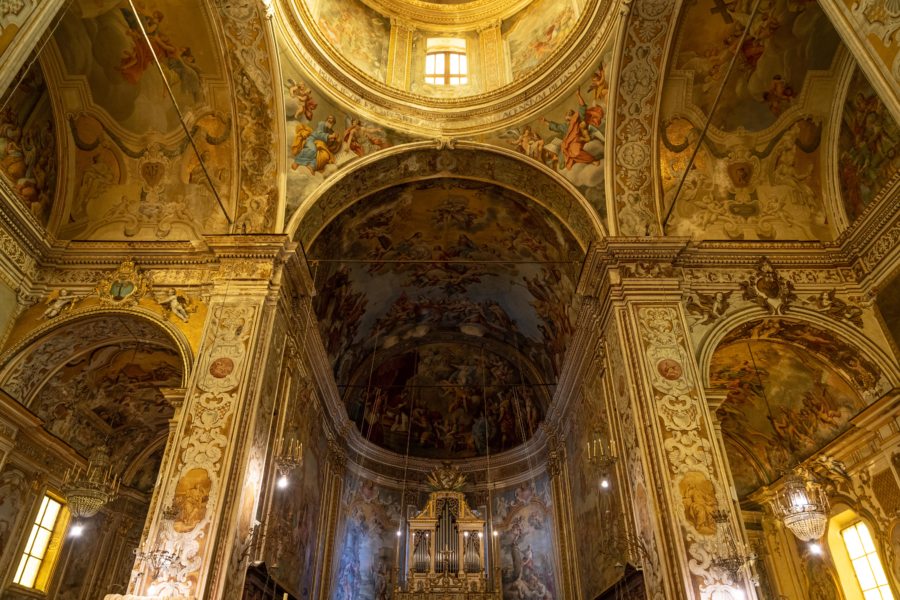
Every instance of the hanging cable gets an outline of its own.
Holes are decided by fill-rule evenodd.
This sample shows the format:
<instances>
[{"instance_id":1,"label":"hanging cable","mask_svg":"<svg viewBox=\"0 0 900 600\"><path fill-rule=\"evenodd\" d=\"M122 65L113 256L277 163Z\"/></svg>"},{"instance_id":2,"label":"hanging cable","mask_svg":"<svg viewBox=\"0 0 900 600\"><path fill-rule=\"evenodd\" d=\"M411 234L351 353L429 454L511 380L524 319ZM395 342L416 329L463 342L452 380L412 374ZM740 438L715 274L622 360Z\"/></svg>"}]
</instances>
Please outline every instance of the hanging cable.
<instances>
[{"instance_id":1,"label":"hanging cable","mask_svg":"<svg viewBox=\"0 0 900 600\"><path fill-rule=\"evenodd\" d=\"M681 177L672 201L662 222L662 230L664 235L666 227L685 182L708 131L710 125L734 66L743 46L759 6L761 0L756 0L749 16L747 23L737 44L733 55L722 80L699 137Z\"/></svg>"}]
</instances>

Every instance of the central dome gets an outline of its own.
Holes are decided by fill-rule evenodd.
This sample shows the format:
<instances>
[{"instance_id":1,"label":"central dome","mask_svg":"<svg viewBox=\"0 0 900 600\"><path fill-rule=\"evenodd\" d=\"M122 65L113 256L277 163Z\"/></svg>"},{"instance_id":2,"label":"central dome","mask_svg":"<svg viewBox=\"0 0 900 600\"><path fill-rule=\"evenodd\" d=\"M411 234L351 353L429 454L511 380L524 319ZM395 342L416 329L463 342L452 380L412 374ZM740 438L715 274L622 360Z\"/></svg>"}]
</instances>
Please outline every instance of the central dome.
<instances>
[{"instance_id":1,"label":"central dome","mask_svg":"<svg viewBox=\"0 0 900 600\"><path fill-rule=\"evenodd\" d=\"M612 28L613 0L434 0L277 0L280 43L330 95L362 115L415 134L456 136L480 133L534 115L569 91L572 84L583 79L594 65Z\"/></svg>"}]
</instances>

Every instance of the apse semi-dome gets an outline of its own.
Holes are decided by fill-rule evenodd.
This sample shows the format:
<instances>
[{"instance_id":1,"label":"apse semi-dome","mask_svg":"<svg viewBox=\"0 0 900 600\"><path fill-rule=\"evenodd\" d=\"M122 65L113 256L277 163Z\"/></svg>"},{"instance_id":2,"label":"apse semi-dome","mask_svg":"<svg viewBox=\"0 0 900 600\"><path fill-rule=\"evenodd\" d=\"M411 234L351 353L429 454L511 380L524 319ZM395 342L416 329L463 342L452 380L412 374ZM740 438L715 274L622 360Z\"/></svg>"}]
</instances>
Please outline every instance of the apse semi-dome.
<instances>
[{"instance_id":1,"label":"apse semi-dome","mask_svg":"<svg viewBox=\"0 0 900 600\"><path fill-rule=\"evenodd\" d=\"M364 116L419 134L454 136L479 133L531 116L561 97L594 66L610 33L619 0L434 0L274 0L281 41L320 86Z\"/></svg>"},{"instance_id":2,"label":"apse semi-dome","mask_svg":"<svg viewBox=\"0 0 900 600\"><path fill-rule=\"evenodd\" d=\"M337 216L312 242L308 255L316 266L316 313L322 337L348 416L365 440L394 452L425 458L472 458L509 450L532 438L548 409L574 327L572 299L583 252L571 232L551 212L525 196L488 183L446 178L438 178L395 186L363 198Z\"/></svg>"}]
</instances>

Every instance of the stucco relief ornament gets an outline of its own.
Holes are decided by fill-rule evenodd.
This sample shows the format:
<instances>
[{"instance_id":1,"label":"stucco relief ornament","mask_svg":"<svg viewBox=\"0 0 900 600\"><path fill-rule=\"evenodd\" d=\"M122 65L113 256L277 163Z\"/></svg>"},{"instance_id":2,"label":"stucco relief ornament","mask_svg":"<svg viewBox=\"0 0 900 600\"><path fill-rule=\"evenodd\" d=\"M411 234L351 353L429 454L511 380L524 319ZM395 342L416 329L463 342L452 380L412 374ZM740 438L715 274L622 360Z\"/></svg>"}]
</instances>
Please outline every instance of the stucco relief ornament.
<instances>
[{"instance_id":1,"label":"stucco relief ornament","mask_svg":"<svg viewBox=\"0 0 900 600\"><path fill-rule=\"evenodd\" d=\"M811 306L831 318L837 320L845 320L860 328L863 328L863 309L860 307L840 299L836 297L836 290L832 289L813 296L809 296L805 302L806 304Z\"/></svg>"},{"instance_id":2,"label":"stucco relief ornament","mask_svg":"<svg viewBox=\"0 0 900 600\"><path fill-rule=\"evenodd\" d=\"M71 310L76 303L81 299L74 296L66 289L53 290L44 301L47 307L43 312L41 316L42 319L52 319L58 316L64 311Z\"/></svg>"},{"instance_id":3,"label":"stucco relief ornament","mask_svg":"<svg viewBox=\"0 0 900 600\"><path fill-rule=\"evenodd\" d=\"M426 482L433 491L461 491L465 486L467 482L466 476L460 472L459 468L455 466L451 466L450 462L445 462L439 467L435 467L427 477Z\"/></svg>"},{"instance_id":4,"label":"stucco relief ornament","mask_svg":"<svg viewBox=\"0 0 900 600\"><path fill-rule=\"evenodd\" d=\"M794 292L793 283L778 274L768 258L763 257L757 265L756 272L749 277L747 281L740 283L744 299L758 304L771 314L779 315L783 313L797 297Z\"/></svg>"},{"instance_id":5,"label":"stucco relief ornament","mask_svg":"<svg viewBox=\"0 0 900 600\"><path fill-rule=\"evenodd\" d=\"M688 295L685 301L685 308L692 325L710 325L724 316L730 307L729 299L734 290L727 291L719 291L712 293L706 294L698 292L696 294Z\"/></svg>"},{"instance_id":6,"label":"stucco relief ornament","mask_svg":"<svg viewBox=\"0 0 900 600\"><path fill-rule=\"evenodd\" d=\"M151 290L152 284L150 277L142 273L132 260L125 260L116 271L101 280L94 289L103 304L119 306L134 306Z\"/></svg>"},{"instance_id":7,"label":"stucco relief ornament","mask_svg":"<svg viewBox=\"0 0 900 600\"><path fill-rule=\"evenodd\" d=\"M189 320L190 314L196 312L198 308L195 303L191 299L174 288L170 288L164 293L157 297L157 303L164 308L166 312L166 316L172 315L186 324Z\"/></svg>"}]
</instances>

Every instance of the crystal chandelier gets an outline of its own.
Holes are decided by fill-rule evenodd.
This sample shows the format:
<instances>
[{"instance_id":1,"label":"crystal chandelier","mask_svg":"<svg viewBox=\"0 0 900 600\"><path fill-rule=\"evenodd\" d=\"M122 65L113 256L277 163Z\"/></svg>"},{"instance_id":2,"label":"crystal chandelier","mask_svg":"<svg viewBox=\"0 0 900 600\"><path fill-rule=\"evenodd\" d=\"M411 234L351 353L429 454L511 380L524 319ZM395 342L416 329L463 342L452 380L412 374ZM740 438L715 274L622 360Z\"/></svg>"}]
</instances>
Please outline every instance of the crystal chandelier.
<instances>
[{"instance_id":1,"label":"crystal chandelier","mask_svg":"<svg viewBox=\"0 0 900 600\"><path fill-rule=\"evenodd\" d=\"M115 498L118 493L119 485L119 477L113 474L109 456L105 445L100 445L91 453L86 470L79 467L72 469L67 469L61 489L67 503L68 508L75 518L87 518L95 515L101 507Z\"/></svg>"},{"instance_id":2,"label":"crystal chandelier","mask_svg":"<svg viewBox=\"0 0 900 600\"><path fill-rule=\"evenodd\" d=\"M751 564L757 558L753 552L744 551L743 545L739 546L735 541L729 525L730 517L728 511L719 509L713 512L713 518L716 523L716 539L711 566L725 572L729 577L729 583L733 585L740 583L742 569Z\"/></svg>"},{"instance_id":3,"label":"crystal chandelier","mask_svg":"<svg viewBox=\"0 0 900 600\"><path fill-rule=\"evenodd\" d=\"M775 516L783 521L784 525L792 531L796 537L805 542L811 542L819 539L823 536L827 523L827 517L829 509L827 494L820 484L813 479L803 469L798 469L787 477L781 489L776 492L774 497L771 501L771 506Z\"/></svg>"}]
</instances>

